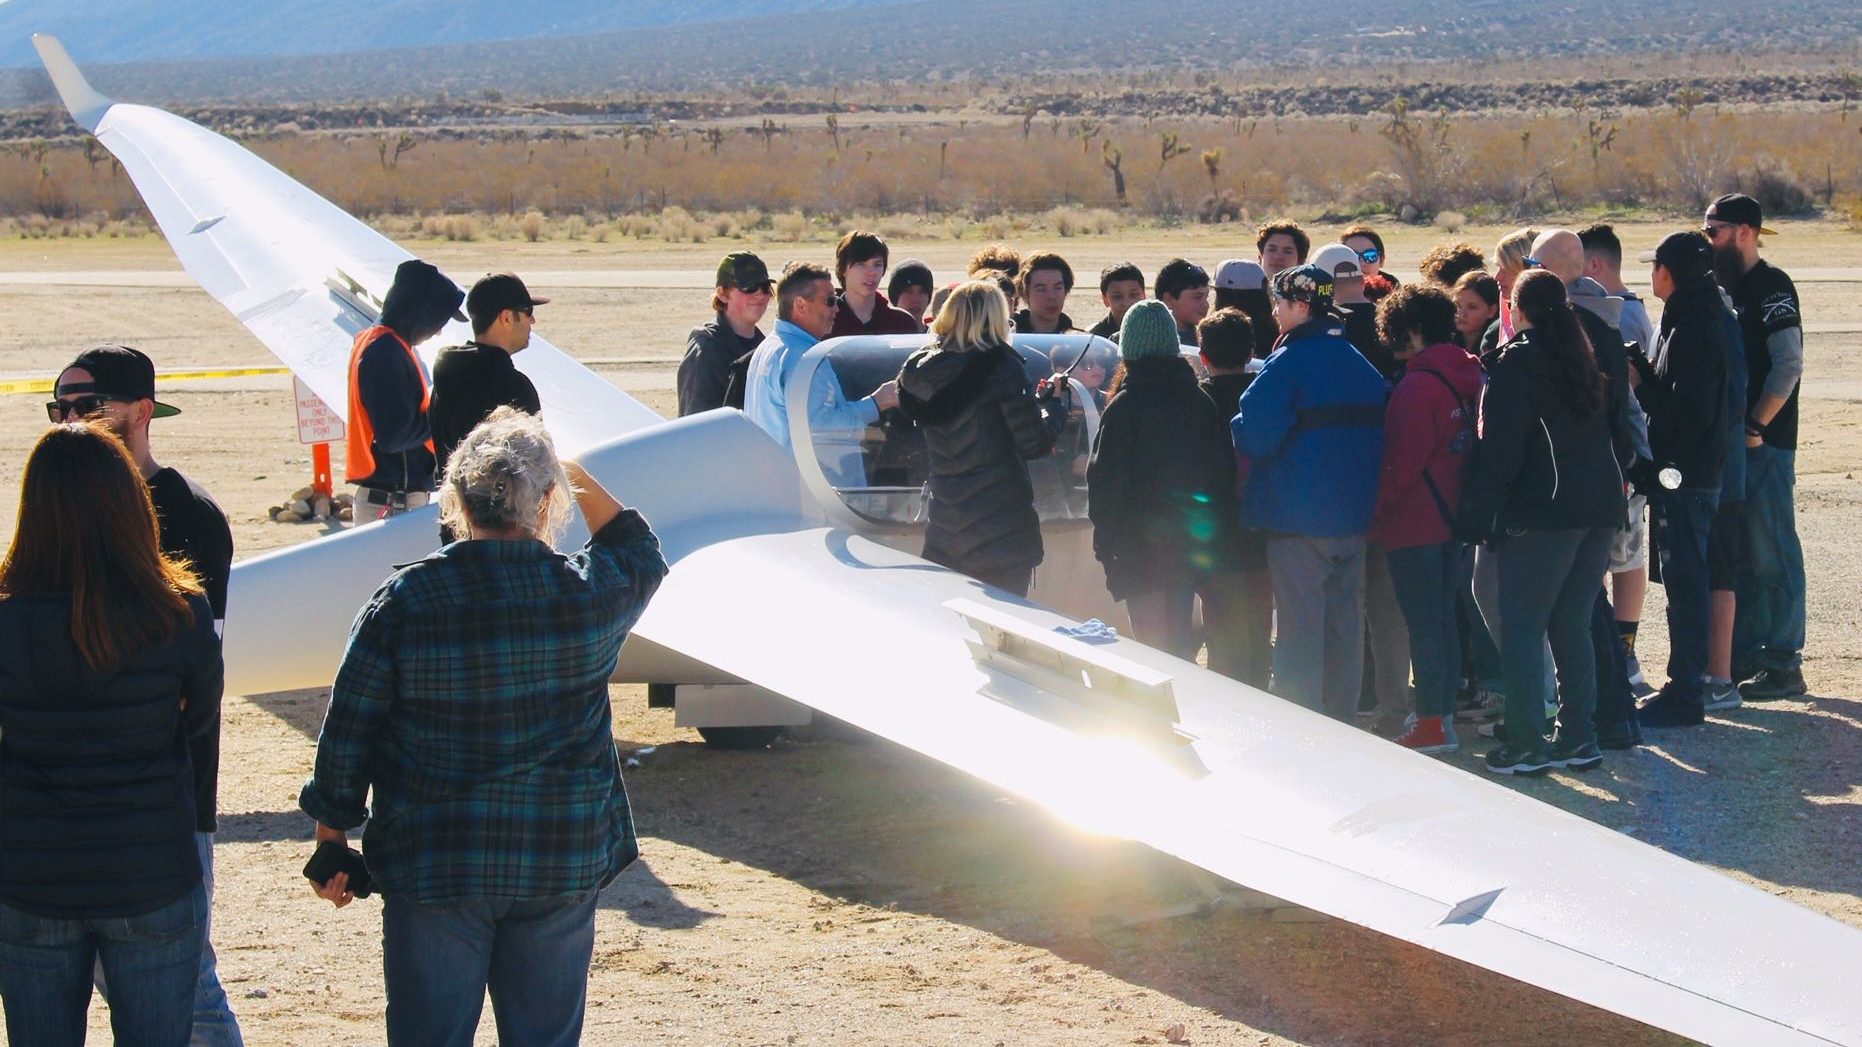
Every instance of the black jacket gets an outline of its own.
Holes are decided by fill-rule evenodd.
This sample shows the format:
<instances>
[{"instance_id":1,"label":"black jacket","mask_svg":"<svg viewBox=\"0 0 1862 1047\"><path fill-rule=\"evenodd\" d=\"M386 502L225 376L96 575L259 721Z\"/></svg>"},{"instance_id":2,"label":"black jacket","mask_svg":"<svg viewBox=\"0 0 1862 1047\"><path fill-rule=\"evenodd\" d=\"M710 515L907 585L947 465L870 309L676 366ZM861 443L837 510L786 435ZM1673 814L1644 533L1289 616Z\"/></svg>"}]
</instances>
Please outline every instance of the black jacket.
<instances>
[{"instance_id":1,"label":"black jacket","mask_svg":"<svg viewBox=\"0 0 1862 1047\"><path fill-rule=\"evenodd\" d=\"M691 330L677 374L678 412L680 417L728 405L726 395L732 365L741 358L747 358L765 338L758 329L748 338L739 337L721 311L712 321ZM742 407L741 401L731 406Z\"/></svg>"},{"instance_id":2,"label":"black jacket","mask_svg":"<svg viewBox=\"0 0 1862 1047\"><path fill-rule=\"evenodd\" d=\"M516 368L511 353L501 348L468 341L465 345L443 349L435 359L429 417L435 448L438 474L442 475L453 452L462 440L498 407L508 405L534 415L542 410L539 396L531 380Z\"/></svg>"},{"instance_id":3,"label":"black jacket","mask_svg":"<svg viewBox=\"0 0 1862 1047\"><path fill-rule=\"evenodd\" d=\"M1712 279L1703 279L1688 288L1677 290L1664 305L1656 344L1647 363L1637 362L1641 373L1636 395L1648 414L1650 444L1657 466L1672 465L1680 471L1684 488L1717 488L1726 454L1724 435L1728 357L1732 349L1721 290Z\"/></svg>"},{"instance_id":4,"label":"black jacket","mask_svg":"<svg viewBox=\"0 0 1862 1047\"><path fill-rule=\"evenodd\" d=\"M430 491L434 488L435 459L427 444L432 436L427 412L420 410L425 379L399 342L383 334L364 348L358 370L358 393L373 429L375 470L367 476L349 476L349 482L391 491ZM429 263L411 259L400 264L383 305L379 323L396 331L412 345L437 332L454 316L465 296L456 285Z\"/></svg>"},{"instance_id":5,"label":"black jacket","mask_svg":"<svg viewBox=\"0 0 1862 1047\"><path fill-rule=\"evenodd\" d=\"M1199 387L1193 370L1181 356L1126 361L1123 383L1104 409L1088 469L1089 513L1094 525L1094 552L1106 570L1109 591L1117 600L1174 581L1194 581L1239 568L1239 520L1236 493L1236 458L1227 423L1234 412L1223 413Z\"/></svg>"},{"instance_id":6,"label":"black jacket","mask_svg":"<svg viewBox=\"0 0 1862 1047\"><path fill-rule=\"evenodd\" d=\"M185 896L202 879L193 833L212 828L211 806L202 820L196 817L196 778L215 776L223 667L210 605L203 596L190 599L193 621L175 640L142 651L109 673L97 673L82 659L72 638L70 599L62 594L0 599L0 853L0 901L28 912L59 918L127 916L149 913Z\"/></svg>"},{"instance_id":7,"label":"black jacket","mask_svg":"<svg viewBox=\"0 0 1862 1047\"><path fill-rule=\"evenodd\" d=\"M1590 415L1578 415L1571 406L1561 368L1542 344L1535 329L1520 332L1500 350L1489 366L1490 380L1481 405L1481 436L1474 450L1458 516L1457 532L1467 541L1487 540L1498 531L1621 528L1627 520L1623 476L1612 446L1611 408L1608 402Z\"/></svg>"},{"instance_id":8,"label":"black jacket","mask_svg":"<svg viewBox=\"0 0 1862 1047\"><path fill-rule=\"evenodd\" d=\"M1048 412L1034 399L1020 355L1006 344L970 352L947 352L930 345L907 358L897 378L901 409L923 428L929 460L930 503L923 558L965 573L988 573L1032 567L1042 562L1044 551L1031 481L1024 461L1050 452L1065 416Z\"/></svg>"}]
</instances>

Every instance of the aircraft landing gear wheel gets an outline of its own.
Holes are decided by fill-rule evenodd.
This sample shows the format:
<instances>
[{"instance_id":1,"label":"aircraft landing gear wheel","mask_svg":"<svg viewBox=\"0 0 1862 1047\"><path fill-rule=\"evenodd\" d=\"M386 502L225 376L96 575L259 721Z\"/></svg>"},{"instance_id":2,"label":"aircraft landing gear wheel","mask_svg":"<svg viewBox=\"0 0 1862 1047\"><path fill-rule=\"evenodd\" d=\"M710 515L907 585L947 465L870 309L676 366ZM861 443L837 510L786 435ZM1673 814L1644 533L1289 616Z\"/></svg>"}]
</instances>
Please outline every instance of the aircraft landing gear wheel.
<instances>
[{"instance_id":1,"label":"aircraft landing gear wheel","mask_svg":"<svg viewBox=\"0 0 1862 1047\"><path fill-rule=\"evenodd\" d=\"M708 745L724 750L743 751L765 749L784 732L781 726L757 726L753 727L698 727L698 732Z\"/></svg>"}]
</instances>

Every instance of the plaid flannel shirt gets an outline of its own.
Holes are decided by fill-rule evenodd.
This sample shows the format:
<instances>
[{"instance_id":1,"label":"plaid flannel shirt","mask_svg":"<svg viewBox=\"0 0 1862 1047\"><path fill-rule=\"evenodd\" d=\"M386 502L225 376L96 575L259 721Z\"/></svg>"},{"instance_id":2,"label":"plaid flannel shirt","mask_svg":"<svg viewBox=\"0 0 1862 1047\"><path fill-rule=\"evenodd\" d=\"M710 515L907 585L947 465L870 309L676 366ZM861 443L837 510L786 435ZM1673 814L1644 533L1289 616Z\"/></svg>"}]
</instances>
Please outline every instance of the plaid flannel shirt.
<instances>
[{"instance_id":1,"label":"plaid flannel shirt","mask_svg":"<svg viewBox=\"0 0 1862 1047\"><path fill-rule=\"evenodd\" d=\"M320 736L313 776L301 790L300 808L321 823L345 831L365 822L362 847L379 890L427 904L471 899L548 897L603 886L637 857L638 848L612 736L608 683L623 641L668 570L655 536L642 516L628 509L597 533L581 551L565 557L537 539L460 541L400 571L383 585L355 621Z\"/></svg>"}]
</instances>

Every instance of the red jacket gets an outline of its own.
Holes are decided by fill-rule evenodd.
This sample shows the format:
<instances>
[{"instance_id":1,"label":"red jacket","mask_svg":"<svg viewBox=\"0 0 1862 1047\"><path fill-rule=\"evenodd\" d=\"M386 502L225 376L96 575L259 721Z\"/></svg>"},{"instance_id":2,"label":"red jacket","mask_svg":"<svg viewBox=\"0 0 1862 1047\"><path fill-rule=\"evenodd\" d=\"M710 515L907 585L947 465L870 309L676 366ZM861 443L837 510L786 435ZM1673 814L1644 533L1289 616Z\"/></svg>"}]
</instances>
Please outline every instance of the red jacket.
<instances>
[{"instance_id":1,"label":"red jacket","mask_svg":"<svg viewBox=\"0 0 1862 1047\"><path fill-rule=\"evenodd\" d=\"M1474 412L1478 407L1483 375L1477 358L1458 346L1445 343L1431 346L1411 360L1393 392L1385 414L1384 454L1377 503L1368 537L1386 550L1447 542L1452 536L1450 521L1459 507L1463 479L1474 444ZM1434 492L1425 478L1433 480Z\"/></svg>"}]
</instances>

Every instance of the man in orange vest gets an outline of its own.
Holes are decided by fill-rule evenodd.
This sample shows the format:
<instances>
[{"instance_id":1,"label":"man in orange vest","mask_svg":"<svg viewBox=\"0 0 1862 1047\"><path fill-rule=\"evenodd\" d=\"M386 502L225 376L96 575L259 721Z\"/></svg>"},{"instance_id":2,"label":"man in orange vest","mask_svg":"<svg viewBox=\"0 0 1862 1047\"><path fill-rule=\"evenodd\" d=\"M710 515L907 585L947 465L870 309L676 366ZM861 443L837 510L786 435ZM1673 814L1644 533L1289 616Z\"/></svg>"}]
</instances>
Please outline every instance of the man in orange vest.
<instances>
[{"instance_id":1,"label":"man in orange vest","mask_svg":"<svg viewBox=\"0 0 1862 1047\"><path fill-rule=\"evenodd\" d=\"M379 322L356 336L349 367L346 481L359 487L354 514L357 522L386 517L425 505L434 487L435 456L427 412L430 400L430 377L414 347L439 333L455 315L465 296L455 284L429 263L413 259L400 264L384 303Z\"/></svg>"}]
</instances>

